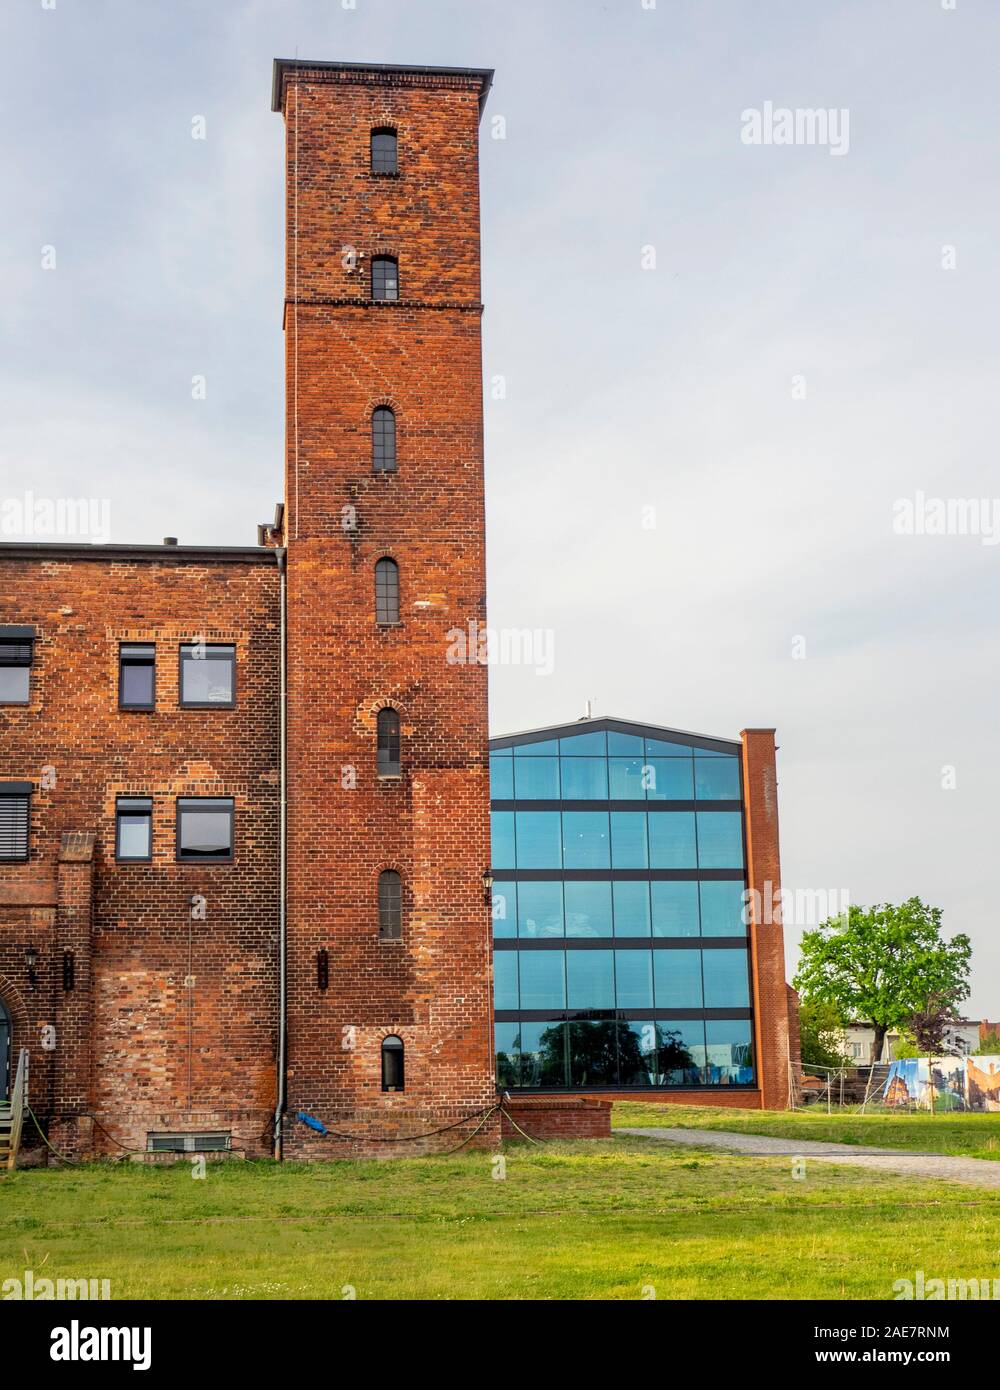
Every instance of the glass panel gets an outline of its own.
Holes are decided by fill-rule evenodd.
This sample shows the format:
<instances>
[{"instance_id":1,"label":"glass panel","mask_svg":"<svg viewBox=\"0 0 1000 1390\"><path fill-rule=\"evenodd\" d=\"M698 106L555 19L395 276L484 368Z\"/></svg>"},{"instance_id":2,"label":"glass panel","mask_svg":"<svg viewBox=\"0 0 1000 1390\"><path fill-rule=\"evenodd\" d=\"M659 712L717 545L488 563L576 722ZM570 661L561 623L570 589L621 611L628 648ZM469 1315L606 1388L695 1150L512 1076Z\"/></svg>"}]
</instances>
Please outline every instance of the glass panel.
<instances>
[{"instance_id":1,"label":"glass panel","mask_svg":"<svg viewBox=\"0 0 1000 1390\"><path fill-rule=\"evenodd\" d=\"M609 755L616 755L633 756L642 760L644 753L644 741L642 736L612 731L609 731L607 735Z\"/></svg>"},{"instance_id":2,"label":"glass panel","mask_svg":"<svg viewBox=\"0 0 1000 1390\"><path fill-rule=\"evenodd\" d=\"M599 758L572 758L562 757L561 762L562 795L565 800L608 800L607 761Z\"/></svg>"},{"instance_id":3,"label":"glass panel","mask_svg":"<svg viewBox=\"0 0 1000 1390\"><path fill-rule=\"evenodd\" d=\"M513 951L496 951L494 955L494 1007L498 1010L515 1010L519 1008L518 992L517 953Z\"/></svg>"},{"instance_id":4,"label":"glass panel","mask_svg":"<svg viewBox=\"0 0 1000 1390\"><path fill-rule=\"evenodd\" d=\"M743 868L742 816L740 812L697 812L699 866L705 868Z\"/></svg>"},{"instance_id":5,"label":"glass panel","mask_svg":"<svg viewBox=\"0 0 1000 1390\"><path fill-rule=\"evenodd\" d=\"M564 812L563 820L564 863L566 868L587 869L610 868L609 837L609 820L607 812Z\"/></svg>"},{"instance_id":6,"label":"glass panel","mask_svg":"<svg viewBox=\"0 0 1000 1390\"><path fill-rule=\"evenodd\" d=\"M692 757L692 747L658 739L645 738L645 754L647 758L660 756L673 757Z\"/></svg>"},{"instance_id":7,"label":"glass panel","mask_svg":"<svg viewBox=\"0 0 1000 1390\"><path fill-rule=\"evenodd\" d=\"M568 1007L578 1009L614 1009L614 952L610 950L577 950L566 951Z\"/></svg>"},{"instance_id":8,"label":"glass panel","mask_svg":"<svg viewBox=\"0 0 1000 1390\"><path fill-rule=\"evenodd\" d=\"M651 868L696 868L695 831L695 817L693 812L668 812L650 813L648 817L649 824L648 828Z\"/></svg>"},{"instance_id":9,"label":"glass panel","mask_svg":"<svg viewBox=\"0 0 1000 1390\"><path fill-rule=\"evenodd\" d=\"M703 957L705 1008L747 1008L749 1004L748 954L745 949L719 949L704 951Z\"/></svg>"},{"instance_id":10,"label":"glass panel","mask_svg":"<svg viewBox=\"0 0 1000 1390\"><path fill-rule=\"evenodd\" d=\"M136 815L120 813L118 817L118 858L149 858L151 851L151 818L149 814Z\"/></svg>"},{"instance_id":11,"label":"glass panel","mask_svg":"<svg viewBox=\"0 0 1000 1390\"><path fill-rule=\"evenodd\" d=\"M526 1087L551 1087L564 1088L567 1083L567 1043L566 1024L561 1022L546 1023L520 1023L521 1061L521 1084Z\"/></svg>"},{"instance_id":12,"label":"glass panel","mask_svg":"<svg viewBox=\"0 0 1000 1390\"><path fill-rule=\"evenodd\" d=\"M200 858L227 858L232 854L231 831L231 814L228 807L217 802L196 810L179 802L179 847L181 855Z\"/></svg>"},{"instance_id":13,"label":"glass panel","mask_svg":"<svg viewBox=\"0 0 1000 1390\"><path fill-rule=\"evenodd\" d=\"M493 934L495 939L513 938L516 934L517 910L516 882L509 880L495 879L492 891L492 910Z\"/></svg>"},{"instance_id":14,"label":"glass panel","mask_svg":"<svg viewBox=\"0 0 1000 1390\"><path fill-rule=\"evenodd\" d=\"M748 931L743 917L744 909L744 884L740 881L702 881L700 888L702 936L745 936Z\"/></svg>"},{"instance_id":15,"label":"glass panel","mask_svg":"<svg viewBox=\"0 0 1000 1390\"><path fill-rule=\"evenodd\" d=\"M618 1085L617 1052L617 1025L613 1022L579 1021L569 1023L570 1085L579 1087L612 1086Z\"/></svg>"},{"instance_id":16,"label":"glass panel","mask_svg":"<svg viewBox=\"0 0 1000 1390\"><path fill-rule=\"evenodd\" d=\"M234 698L233 685L233 647L205 647L201 648L182 649L181 690L181 703L186 704L231 704Z\"/></svg>"},{"instance_id":17,"label":"glass panel","mask_svg":"<svg viewBox=\"0 0 1000 1390\"><path fill-rule=\"evenodd\" d=\"M700 1085L702 1081L705 1064L704 1023L699 1020L661 1020L656 1023L658 1050L658 1084L664 1086Z\"/></svg>"},{"instance_id":18,"label":"glass panel","mask_svg":"<svg viewBox=\"0 0 1000 1390\"><path fill-rule=\"evenodd\" d=\"M519 885L518 898L518 935L525 938L538 937L563 937L563 909L562 898L563 886L561 881L540 881L536 882L523 882Z\"/></svg>"},{"instance_id":19,"label":"glass panel","mask_svg":"<svg viewBox=\"0 0 1000 1390\"><path fill-rule=\"evenodd\" d=\"M711 800L740 799L740 787L739 766L737 758L704 758L699 756L694 759L695 773L696 797L700 800Z\"/></svg>"},{"instance_id":20,"label":"glass panel","mask_svg":"<svg viewBox=\"0 0 1000 1390\"><path fill-rule=\"evenodd\" d=\"M565 885L566 935L570 937L608 937L612 936L611 885L608 881L586 882L568 881Z\"/></svg>"},{"instance_id":21,"label":"glass panel","mask_svg":"<svg viewBox=\"0 0 1000 1390\"><path fill-rule=\"evenodd\" d=\"M523 744L514 746L513 753L516 758L527 757L550 756L558 754L559 748L558 740L553 739Z\"/></svg>"},{"instance_id":22,"label":"glass panel","mask_svg":"<svg viewBox=\"0 0 1000 1390\"><path fill-rule=\"evenodd\" d=\"M657 937L694 937L699 935L698 892L698 882L653 881L652 886L653 935Z\"/></svg>"},{"instance_id":23,"label":"glass panel","mask_svg":"<svg viewBox=\"0 0 1000 1390\"><path fill-rule=\"evenodd\" d=\"M649 1020L618 1023L619 1076L621 1086L647 1086L655 1084L657 1068L657 1025Z\"/></svg>"},{"instance_id":24,"label":"glass panel","mask_svg":"<svg viewBox=\"0 0 1000 1390\"><path fill-rule=\"evenodd\" d=\"M523 759L511 760L514 766L515 798L520 799L559 799L559 758L534 757Z\"/></svg>"},{"instance_id":25,"label":"glass panel","mask_svg":"<svg viewBox=\"0 0 1000 1390\"><path fill-rule=\"evenodd\" d=\"M615 869L639 869L648 867L646 828L646 812L622 812L612 811L611 816L612 864Z\"/></svg>"},{"instance_id":26,"label":"glass panel","mask_svg":"<svg viewBox=\"0 0 1000 1390\"><path fill-rule=\"evenodd\" d=\"M520 1056L519 1023L496 1023L495 1029L496 1069L497 1084L500 1089L509 1089L518 1087L521 1083L520 1078Z\"/></svg>"},{"instance_id":27,"label":"glass panel","mask_svg":"<svg viewBox=\"0 0 1000 1390\"><path fill-rule=\"evenodd\" d=\"M650 908L649 885L645 880L640 882L617 882L613 884L614 932L617 937L650 936Z\"/></svg>"},{"instance_id":28,"label":"glass panel","mask_svg":"<svg viewBox=\"0 0 1000 1390\"><path fill-rule=\"evenodd\" d=\"M608 762L611 800L645 800L646 792L643 771L645 765L642 758L610 758Z\"/></svg>"},{"instance_id":29,"label":"glass panel","mask_svg":"<svg viewBox=\"0 0 1000 1390\"><path fill-rule=\"evenodd\" d=\"M654 961L655 1005L657 1009L671 1008L702 1009L701 952L696 950L658 950L653 953Z\"/></svg>"},{"instance_id":30,"label":"glass panel","mask_svg":"<svg viewBox=\"0 0 1000 1390\"><path fill-rule=\"evenodd\" d=\"M0 703L28 703L30 694L30 666L0 666Z\"/></svg>"},{"instance_id":31,"label":"glass panel","mask_svg":"<svg viewBox=\"0 0 1000 1390\"><path fill-rule=\"evenodd\" d=\"M617 1009L653 1009L653 986L652 951L647 949L615 951L616 985L616 1005Z\"/></svg>"},{"instance_id":32,"label":"glass panel","mask_svg":"<svg viewBox=\"0 0 1000 1390\"><path fill-rule=\"evenodd\" d=\"M514 842L514 813L509 811L492 811L491 816L491 858L493 867L499 869L516 868Z\"/></svg>"},{"instance_id":33,"label":"glass panel","mask_svg":"<svg viewBox=\"0 0 1000 1390\"><path fill-rule=\"evenodd\" d=\"M517 867L551 869L561 867L562 861L560 842L560 813L556 811L517 811L516 816L516 839Z\"/></svg>"},{"instance_id":34,"label":"glass panel","mask_svg":"<svg viewBox=\"0 0 1000 1390\"><path fill-rule=\"evenodd\" d=\"M753 1050L750 1020L710 1020L706 1023L707 1067L706 1081L710 1084L748 1084L753 1082Z\"/></svg>"},{"instance_id":35,"label":"glass panel","mask_svg":"<svg viewBox=\"0 0 1000 1390\"><path fill-rule=\"evenodd\" d=\"M644 776L647 798L653 800L693 800L694 790L692 761L666 758L650 758L645 765L646 769Z\"/></svg>"},{"instance_id":36,"label":"glass panel","mask_svg":"<svg viewBox=\"0 0 1000 1390\"><path fill-rule=\"evenodd\" d=\"M490 771L490 795L493 800L504 800L513 799L513 760L509 757L499 757L495 755L490 755L489 765Z\"/></svg>"},{"instance_id":37,"label":"glass panel","mask_svg":"<svg viewBox=\"0 0 1000 1390\"><path fill-rule=\"evenodd\" d=\"M566 953L562 950L537 950L517 952L520 965L520 1008L524 1010L563 1009L566 1005L565 962Z\"/></svg>"},{"instance_id":38,"label":"glass panel","mask_svg":"<svg viewBox=\"0 0 1000 1390\"><path fill-rule=\"evenodd\" d=\"M588 732L564 737L559 740L561 755L574 757L589 756L604 757L606 753L605 733L601 732Z\"/></svg>"},{"instance_id":39,"label":"glass panel","mask_svg":"<svg viewBox=\"0 0 1000 1390\"><path fill-rule=\"evenodd\" d=\"M121 669L121 703L126 706L151 707L154 700L154 663L140 664L123 661Z\"/></svg>"}]
</instances>

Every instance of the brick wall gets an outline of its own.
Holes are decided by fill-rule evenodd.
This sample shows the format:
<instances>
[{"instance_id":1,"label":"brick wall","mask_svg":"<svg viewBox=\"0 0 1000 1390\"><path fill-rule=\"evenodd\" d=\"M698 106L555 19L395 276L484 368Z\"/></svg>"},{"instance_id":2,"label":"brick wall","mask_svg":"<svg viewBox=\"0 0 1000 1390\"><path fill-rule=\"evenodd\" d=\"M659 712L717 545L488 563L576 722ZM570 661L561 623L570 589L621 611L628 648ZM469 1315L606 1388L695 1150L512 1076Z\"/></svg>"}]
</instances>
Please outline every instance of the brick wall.
<instances>
[{"instance_id":1,"label":"brick wall","mask_svg":"<svg viewBox=\"0 0 1000 1390\"><path fill-rule=\"evenodd\" d=\"M447 659L451 630L485 622L484 508L479 279L478 80L296 70L284 89L288 171L288 301L285 314L289 419L285 518L288 553L289 947L289 1105L358 1135L417 1134L479 1111L494 1100L489 919L480 878L489 861L486 667ZM395 708L402 724L402 777L394 780L376 777L375 723L380 707ZM375 625L374 565L383 555L395 559L400 569L400 623L389 628ZM379 940L378 875L387 868L402 874L404 906L402 940ZM370 415L383 403L397 414L397 472L372 472ZM402 298L396 303L370 303L369 258L379 251L398 256ZM398 132L399 175L380 178L369 171L369 133L380 125ZM405 1093L381 1092L381 1040L392 1033L405 1043ZM292 1122L286 1140L291 1154L317 1151L307 1132ZM329 990L317 989L316 955L329 952ZM364 254L359 271L344 266L344 246Z\"/></svg>"},{"instance_id":2,"label":"brick wall","mask_svg":"<svg viewBox=\"0 0 1000 1390\"><path fill-rule=\"evenodd\" d=\"M527 1137L541 1140L611 1138L611 1100L603 1097L510 1097L505 1103L502 1118L502 1138L516 1140Z\"/></svg>"}]
</instances>

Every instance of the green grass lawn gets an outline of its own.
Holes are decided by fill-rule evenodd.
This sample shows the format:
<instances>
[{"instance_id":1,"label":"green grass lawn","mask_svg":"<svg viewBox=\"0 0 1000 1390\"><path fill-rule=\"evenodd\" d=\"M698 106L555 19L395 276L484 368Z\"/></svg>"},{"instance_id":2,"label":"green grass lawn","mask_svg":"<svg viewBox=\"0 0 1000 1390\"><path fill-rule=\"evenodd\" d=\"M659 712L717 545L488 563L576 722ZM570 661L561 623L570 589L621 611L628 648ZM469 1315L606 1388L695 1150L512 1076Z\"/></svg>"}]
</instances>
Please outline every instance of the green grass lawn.
<instances>
[{"instance_id":1,"label":"green grass lawn","mask_svg":"<svg viewBox=\"0 0 1000 1390\"><path fill-rule=\"evenodd\" d=\"M856 1107L827 1115L825 1108L788 1112L767 1112L729 1108L619 1101L613 1108L613 1126L659 1126L722 1130L787 1138L811 1139L1000 1160L1000 1113L982 1114L861 1112Z\"/></svg>"},{"instance_id":2,"label":"green grass lawn","mask_svg":"<svg viewBox=\"0 0 1000 1390\"><path fill-rule=\"evenodd\" d=\"M476 1152L410 1160L275 1165L234 1161L209 1166L205 1180L193 1179L187 1162L165 1167L120 1163L68 1169L26 1170L0 1177L0 1281L32 1268L37 1277L110 1278L113 1297L227 1299L341 1298L347 1285L361 1298L482 1299L639 1299L650 1285L658 1298L892 1298L892 1281L923 1269L928 1277L1000 1274L1000 1195L956 1184L926 1183L817 1162L797 1181L788 1160L738 1158L620 1136L609 1141L506 1147L506 1180L493 1180L493 1156Z\"/></svg>"}]
</instances>

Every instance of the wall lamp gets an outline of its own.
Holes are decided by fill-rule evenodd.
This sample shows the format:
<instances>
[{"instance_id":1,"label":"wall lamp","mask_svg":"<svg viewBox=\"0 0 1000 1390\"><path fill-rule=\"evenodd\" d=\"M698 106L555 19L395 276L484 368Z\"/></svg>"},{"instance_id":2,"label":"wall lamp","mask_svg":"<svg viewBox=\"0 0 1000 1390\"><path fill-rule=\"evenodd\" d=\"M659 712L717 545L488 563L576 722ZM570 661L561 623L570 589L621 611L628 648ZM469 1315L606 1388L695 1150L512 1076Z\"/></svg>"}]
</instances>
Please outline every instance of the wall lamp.
<instances>
[{"instance_id":1,"label":"wall lamp","mask_svg":"<svg viewBox=\"0 0 1000 1390\"><path fill-rule=\"evenodd\" d=\"M485 905L490 906L492 902L492 891L494 879L492 868L486 868L482 874L482 880Z\"/></svg>"},{"instance_id":2,"label":"wall lamp","mask_svg":"<svg viewBox=\"0 0 1000 1390\"><path fill-rule=\"evenodd\" d=\"M63 951L63 988L65 992L69 992L73 990L75 985L75 957L73 951L68 949Z\"/></svg>"},{"instance_id":3,"label":"wall lamp","mask_svg":"<svg viewBox=\"0 0 1000 1390\"><path fill-rule=\"evenodd\" d=\"M329 960L328 951L324 948L318 951L316 955L316 965L317 987L320 991L327 991L329 983Z\"/></svg>"}]
</instances>

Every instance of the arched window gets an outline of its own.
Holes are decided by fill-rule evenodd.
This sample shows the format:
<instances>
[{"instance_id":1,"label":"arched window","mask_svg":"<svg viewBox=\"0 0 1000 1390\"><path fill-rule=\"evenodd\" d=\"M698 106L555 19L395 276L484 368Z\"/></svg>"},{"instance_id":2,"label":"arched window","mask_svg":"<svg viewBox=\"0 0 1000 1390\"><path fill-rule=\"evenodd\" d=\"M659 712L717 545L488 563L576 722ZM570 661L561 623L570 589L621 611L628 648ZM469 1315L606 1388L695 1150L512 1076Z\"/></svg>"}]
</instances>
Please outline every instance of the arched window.
<instances>
[{"instance_id":1,"label":"arched window","mask_svg":"<svg viewBox=\"0 0 1000 1390\"><path fill-rule=\"evenodd\" d=\"M395 258L386 256L377 256L372 258L371 267L371 289L372 299L378 301L396 301L399 297L399 284L398 265Z\"/></svg>"},{"instance_id":2,"label":"arched window","mask_svg":"<svg viewBox=\"0 0 1000 1390\"><path fill-rule=\"evenodd\" d=\"M379 911L379 937L383 940L396 940L402 937L402 882L400 874L394 870L385 870L380 874L378 885Z\"/></svg>"},{"instance_id":3,"label":"arched window","mask_svg":"<svg viewBox=\"0 0 1000 1390\"><path fill-rule=\"evenodd\" d=\"M10 1053L11 1027L10 1016L0 1000L0 1103L6 1101L10 1094Z\"/></svg>"},{"instance_id":4,"label":"arched window","mask_svg":"<svg viewBox=\"0 0 1000 1390\"><path fill-rule=\"evenodd\" d=\"M398 173L398 145L396 131L390 128L379 128L371 132L371 169L373 173L394 174Z\"/></svg>"},{"instance_id":5,"label":"arched window","mask_svg":"<svg viewBox=\"0 0 1000 1390\"><path fill-rule=\"evenodd\" d=\"M400 743L400 721L398 713L393 708L383 708L377 715L377 771L379 776L399 776L401 772Z\"/></svg>"},{"instance_id":6,"label":"arched window","mask_svg":"<svg viewBox=\"0 0 1000 1390\"><path fill-rule=\"evenodd\" d=\"M404 1044L398 1036L389 1036L383 1040L381 1052L381 1062L382 1092L404 1091Z\"/></svg>"},{"instance_id":7,"label":"arched window","mask_svg":"<svg viewBox=\"0 0 1000 1390\"><path fill-rule=\"evenodd\" d=\"M376 622L384 624L391 624L400 622L399 571L396 562L388 558L382 558L375 565L375 586Z\"/></svg>"},{"instance_id":8,"label":"arched window","mask_svg":"<svg viewBox=\"0 0 1000 1390\"><path fill-rule=\"evenodd\" d=\"M375 409L372 415L372 452L373 468L375 472L395 472L397 467L396 444L396 426L395 415L391 408L382 406Z\"/></svg>"}]
</instances>

